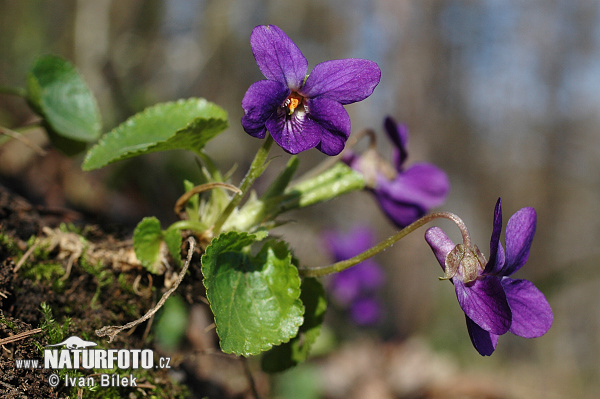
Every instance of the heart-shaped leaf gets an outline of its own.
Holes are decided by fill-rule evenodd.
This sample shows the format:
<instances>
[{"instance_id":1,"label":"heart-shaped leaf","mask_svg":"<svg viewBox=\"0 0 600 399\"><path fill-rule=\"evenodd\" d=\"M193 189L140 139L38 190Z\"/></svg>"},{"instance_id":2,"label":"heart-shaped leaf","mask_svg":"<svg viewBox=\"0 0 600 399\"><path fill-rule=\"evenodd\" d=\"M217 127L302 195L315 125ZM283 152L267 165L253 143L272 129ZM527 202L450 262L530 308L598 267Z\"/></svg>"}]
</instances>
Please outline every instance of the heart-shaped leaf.
<instances>
[{"instance_id":1,"label":"heart-shaped leaf","mask_svg":"<svg viewBox=\"0 0 600 399\"><path fill-rule=\"evenodd\" d=\"M198 152L203 148L208 141L227 128L228 124L226 112L218 106L202 98L191 98L186 100L157 104L133 116L102 137L100 141L88 151L82 166L83 170L92 170L105 166L110 163L140 155L153 152L177 149L185 149Z\"/></svg>"},{"instance_id":2,"label":"heart-shaped leaf","mask_svg":"<svg viewBox=\"0 0 600 399\"><path fill-rule=\"evenodd\" d=\"M288 342L274 347L263 355L261 362L262 369L267 372L280 372L295 366L300 363L306 360L313 344L318 338L324 318L327 305L327 301L325 297L325 292L320 282L314 278L306 278L302 281L301 290L301 299L305 307L304 322L300 328L298 334Z\"/></svg>"},{"instance_id":3,"label":"heart-shaped leaf","mask_svg":"<svg viewBox=\"0 0 600 399\"><path fill-rule=\"evenodd\" d=\"M181 253L181 249L183 238L181 234L181 231L175 228L169 228L163 232L164 240L166 244L168 250L175 263L180 267L182 266Z\"/></svg>"},{"instance_id":4,"label":"heart-shaped leaf","mask_svg":"<svg viewBox=\"0 0 600 399\"><path fill-rule=\"evenodd\" d=\"M78 142L91 142L97 140L101 132L101 120L95 99L85 82L71 63L57 56L47 55L37 59L29 72L27 80L27 99L34 110L42 116L50 129L59 136Z\"/></svg>"},{"instance_id":5,"label":"heart-shaped leaf","mask_svg":"<svg viewBox=\"0 0 600 399\"><path fill-rule=\"evenodd\" d=\"M304 308L300 299L300 281L297 268L292 264L290 251L285 243L272 240L266 241L261 250L254 257L250 251L250 245L263 238L254 234L235 232L230 232L222 234L213 240L202 257L202 271L208 299L215 318L216 327L222 351L245 356L257 354L289 340L297 335L299 326L303 323Z\"/></svg>"},{"instance_id":6,"label":"heart-shaped leaf","mask_svg":"<svg viewBox=\"0 0 600 399\"><path fill-rule=\"evenodd\" d=\"M163 234L160 222L156 217L145 217L135 228L133 236L134 251L136 256L145 268L152 273L158 274L162 271L161 252L161 247L163 244Z\"/></svg>"}]
</instances>

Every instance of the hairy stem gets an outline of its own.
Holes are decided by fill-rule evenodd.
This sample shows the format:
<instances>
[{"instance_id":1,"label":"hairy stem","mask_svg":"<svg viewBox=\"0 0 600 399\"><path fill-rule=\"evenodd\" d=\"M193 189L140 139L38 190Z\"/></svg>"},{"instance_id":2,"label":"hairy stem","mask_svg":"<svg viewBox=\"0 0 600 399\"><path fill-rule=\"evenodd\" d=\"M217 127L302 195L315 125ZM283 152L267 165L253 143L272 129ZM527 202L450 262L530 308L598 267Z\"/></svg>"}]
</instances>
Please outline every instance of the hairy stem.
<instances>
[{"instance_id":1,"label":"hairy stem","mask_svg":"<svg viewBox=\"0 0 600 399\"><path fill-rule=\"evenodd\" d=\"M223 225L243 198L255 180L261 175L265 168L265 163L269 152L274 140L270 135L268 135L262 147L258 151L254 158L246 175L240 185L240 192L233 197L214 225L212 229L214 236L218 235Z\"/></svg>"},{"instance_id":2,"label":"hairy stem","mask_svg":"<svg viewBox=\"0 0 600 399\"><path fill-rule=\"evenodd\" d=\"M455 214L448 212L436 212L427 215L416 221L383 241L352 258L329 265L315 268L299 268L299 274L304 277L316 277L331 274L342 271L355 265L381 252L390 247L398 241L424 225L436 219L443 218L448 219L454 222L460 230L463 240L463 244L468 247L471 247L471 242L467 227L461 219Z\"/></svg>"}]
</instances>

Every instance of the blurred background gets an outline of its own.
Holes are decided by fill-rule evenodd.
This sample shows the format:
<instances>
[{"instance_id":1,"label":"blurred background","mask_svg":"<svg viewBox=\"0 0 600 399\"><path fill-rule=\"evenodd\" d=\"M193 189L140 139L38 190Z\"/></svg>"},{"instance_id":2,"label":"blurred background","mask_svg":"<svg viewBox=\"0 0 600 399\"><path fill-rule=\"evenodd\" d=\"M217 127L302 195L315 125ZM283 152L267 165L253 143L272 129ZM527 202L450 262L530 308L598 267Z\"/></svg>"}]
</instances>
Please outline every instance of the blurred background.
<instances>
[{"instance_id":1,"label":"blurred background","mask_svg":"<svg viewBox=\"0 0 600 399\"><path fill-rule=\"evenodd\" d=\"M276 24L298 44L312 67L325 60L352 57L376 60L382 71L382 81L369 99L346 107L351 116L354 132L370 127L381 133L386 114L406 123L411 131L408 162L431 161L448 173L453 188L443 208L462 217L479 247L487 254L494 203L501 195L506 219L521 207L534 206L538 213L538 228L528 264L516 276L532 280L546 295L555 313L554 325L545 337L529 340L505 334L492 358L481 358L472 347L451 284L438 281L441 271L423 238L424 229L408 237L375 259L387 275L381 294L382 316L374 326L358 327L333 305L320 356L295 370L273 378L272 395L282 397L418 398L422 397L595 398L600 395L600 275L598 240L600 236L600 3L590 0L474 1L330 0L283 1L245 0L125 0L19 1L1 0L0 5L0 86L25 86L26 72L37 56L48 53L60 54L75 64L97 97L106 132L151 104L194 96L203 97L224 107L230 115L230 128L206 148L224 171L238 165L232 181L238 183L261 142L245 134L238 123L243 113L240 102L248 86L262 77L250 50L249 35L255 24ZM199 179L195 158L179 152L147 155L90 173L80 172L81 157L69 158L53 150L43 157L16 141L0 145L0 182L33 202L53 207L74 209L96 221L121 225L131 229L144 216L157 215L165 226L176 219L171 207L182 192L182 178ZM294 222L275 230L290 241L304 265L319 265L332 260L322 239L325 231L347 232L360 225L373 228L378 240L395 232L368 193L354 193L330 203L286 216ZM16 128L36 121L21 98L0 95L0 126ZM313 149L301 155L301 170L307 170L326 157ZM289 157L277 148L275 160L261 182L268 182ZM458 241L458 232L450 223L437 223ZM45 135L32 130L30 139L44 146ZM389 145L379 139L381 151L387 154Z\"/></svg>"}]
</instances>

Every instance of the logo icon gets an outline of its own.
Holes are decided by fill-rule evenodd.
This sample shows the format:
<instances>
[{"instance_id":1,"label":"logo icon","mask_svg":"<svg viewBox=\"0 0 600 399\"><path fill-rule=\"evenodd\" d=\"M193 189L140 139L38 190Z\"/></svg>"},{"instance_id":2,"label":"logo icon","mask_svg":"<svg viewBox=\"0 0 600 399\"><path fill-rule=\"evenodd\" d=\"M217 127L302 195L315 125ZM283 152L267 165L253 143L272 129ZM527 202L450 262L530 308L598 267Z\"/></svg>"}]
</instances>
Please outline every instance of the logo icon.
<instances>
[{"instance_id":1,"label":"logo icon","mask_svg":"<svg viewBox=\"0 0 600 399\"><path fill-rule=\"evenodd\" d=\"M61 342L56 344L50 345L46 345L46 347L53 347L66 346L67 349L85 349L89 347L97 346L97 344L93 342L84 340L76 336L72 336Z\"/></svg>"}]
</instances>

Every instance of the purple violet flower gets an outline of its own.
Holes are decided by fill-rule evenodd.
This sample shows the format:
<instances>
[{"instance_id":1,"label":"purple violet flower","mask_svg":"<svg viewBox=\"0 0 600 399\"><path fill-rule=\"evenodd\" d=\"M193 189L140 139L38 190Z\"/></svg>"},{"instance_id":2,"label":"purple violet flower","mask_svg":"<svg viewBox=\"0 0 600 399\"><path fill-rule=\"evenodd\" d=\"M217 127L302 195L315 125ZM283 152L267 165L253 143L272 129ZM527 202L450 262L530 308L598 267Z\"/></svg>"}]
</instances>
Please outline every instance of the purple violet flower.
<instances>
[{"instance_id":1,"label":"purple violet flower","mask_svg":"<svg viewBox=\"0 0 600 399\"><path fill-rule=\"evenodd\" d=\"M373 325L379 321L381 317L381 305L378 299L373 297L365 297L363 298L359 298L351 305L350 312L351 316L355 323L362 326Z\"/></svg>"},{"instance_id":2,"label":"purple violet flower","mask_svg":"<svg viewBox=\"0 0 600 399\"><path fill-rule=\"evenodd\" d=\"M429 163L417 163L406 169L404 165L407 158L408 130L405 125L396 123L391 117L386 117L384 124L385 130L394 147L393 160L393 165L381 158L374 148L367 150L361 157L351 153L343 157L346 163L363 174L367 182L367 186L374 194L381 208L391 221L399 228L403 228L420 218L432 209L444 203L450 188L448 177L444 171Z\"/></svg>"},{"instance_id":3,"label":"purple violet flower","mask_svg":"<svg viewBox=\"0 0 600 399\"><path fill-rule=\"evenodd\" d=\"M525 338L534 338L544 335L552 325L553 319L552 310L544 295L530 281L508 277L521 268L527 261L536 227L536 211L532 208L522 208L509 219L505 232L506 253L500 242L502 223L501 199L498 199L494 212L493 227L490 245L490 258L487 262L476 246L467 249L463 244L455 245L440 228L434 227L427 230L425 237L446 275L454 285L459 304L464 312L470 338L476 350L483 356L491 355L496 347L499 335L509 332Z\"/></svg>"},{"instance_id":4,"label":"purple violet flower","mask_svg":"<svg viewBox=\"0 0 600 399\"><path fill-rule=\"evenodd\" d=\"M293 154L315 147L327 155L337 155L342 151L351 131L350 118L343 105L360 101L368 97L380 81L381 71L375 62L361 59L347 59L327 61L317 64L307 78L308 62L294 42L276 25L262 25L254 28L251 35L251 48L260 70L267 79L256 82L249 87L242 101L244 112L241 122L244 129L248 134L263 139L267 129L275 141L286 151Z\"/></svg>"},{"instance_id":5,"label":"purple violet flower","mask_svg":"<svg viewBox=\"0 0 600 399\"><path fill-rule=\"evenodd\" d=\"M368 325L376 323L379 319L381 313L379 301L375 297L377 289L383 285L385 276L379 265L370 258L352 267L333 275L329 281L329 287L333 300L339 305L350 310L351 317L358 325ZM336 262L347 259L357 255L370 247L374 244L374 236L370 229L362 227L357 227L346 235L330 232L325 235L325 241Z\"/></svg>"}]
</instances>

